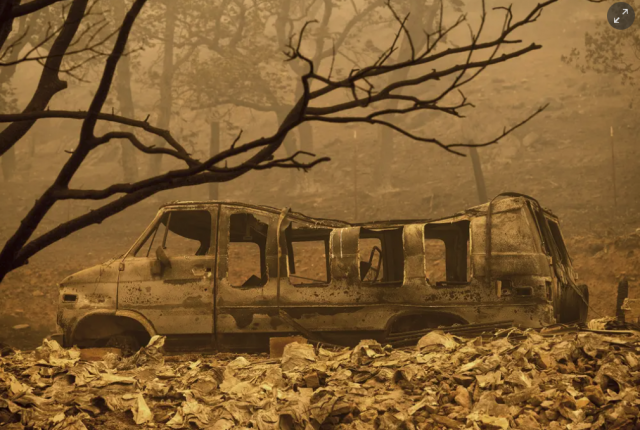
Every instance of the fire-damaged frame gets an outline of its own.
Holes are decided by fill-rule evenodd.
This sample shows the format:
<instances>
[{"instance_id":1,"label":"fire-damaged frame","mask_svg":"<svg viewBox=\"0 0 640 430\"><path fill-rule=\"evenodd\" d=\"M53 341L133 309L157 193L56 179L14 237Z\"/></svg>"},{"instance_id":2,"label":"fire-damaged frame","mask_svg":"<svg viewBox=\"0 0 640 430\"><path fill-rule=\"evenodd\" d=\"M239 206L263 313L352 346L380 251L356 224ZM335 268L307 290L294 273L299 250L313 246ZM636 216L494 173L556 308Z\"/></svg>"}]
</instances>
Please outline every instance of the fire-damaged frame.
<instances>
[{"instance_id":1,"label":"fire-damaged frame","mask_svg":"<svg viewBox=\"0 0 640 430\"><path fill-rule=\"evenodd\" d=\"M167 335L167 348L177 350L267 350L270 338L301 333L314 340L341 345L353 345L364 337L390 343L415 339L427 329L440 326L508 324L535 327L561 322L585 321L588 303L588 288L578 284L556 217L531 197L508 192L487 203L442 219L369 222L354 224L336 220L312 218L285 209L226 202L177 202L163 205L152 223L125 255L68 277L61 283L58 323L65 346L139 345L155 334Z\"/></svg>"}]
</instances>

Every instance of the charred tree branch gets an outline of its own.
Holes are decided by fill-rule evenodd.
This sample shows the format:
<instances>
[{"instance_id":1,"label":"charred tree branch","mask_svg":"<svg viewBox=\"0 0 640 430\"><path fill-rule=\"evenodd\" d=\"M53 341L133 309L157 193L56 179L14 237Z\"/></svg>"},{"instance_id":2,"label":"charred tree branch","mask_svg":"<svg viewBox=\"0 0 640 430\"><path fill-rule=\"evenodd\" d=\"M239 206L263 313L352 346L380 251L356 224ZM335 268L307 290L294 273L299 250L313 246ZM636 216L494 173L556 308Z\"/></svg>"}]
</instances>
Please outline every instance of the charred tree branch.
<instances>
[{"instance_id":1,"label":"charred tree branch","mask_svg":"<svg viewBox=\"0 0 640 430\"><path fill-rule=\"evenodd\" d=\"M80 140L77 148L62 169L54 182L36 202L12 237L8 240L0 253L0 281L12 269L27 262L30 247L27 242L39 224L57 200L55 194L67 188L70 180L95 143L94 130L99 114L108 94L118 60L123 52L131 29L139 12L146 0L136 0L126 16L111 54L107 61L101 82L91 104L80 133ZM74 0L66 20L72 17L78 20L83 16L87 0ZM55 43L66 33L64 28ZM64 49L69 46L70 40L65 40ZM72 38L77 29L77 24L72 34L66 35ZM60 57L52 60L57 61L59 66ZM43 74L49 69L45 69Z\"/></svg>"},{"instance_id":2,"label":"charred tree branch","mask_svg":"<svg viewBox=\"0 0 640 430\"><path fill-rule=\"evenodd\" d=\"M67 50L76 34L87 7L88 0L73 0L63 27L52 46L50 51L51 57L46 60L39 83L31 100L23 112L26 113L40 111L44 111L53 96L67 87L67 83L59 78L58 74L64 54ZM13 123L0 133L0 156L19 141L29 130L35 122L35 121L24 121Z\"/></svg>"},{"instance_id":3,"label":"charred tree branch","mask_svg":"<svg viewBox=\"0 0 640 430\"><path fill-rule=\"evenodd\" d=\"M99 113L97 118L100 120L129 126L142 129L150 133L162 138L181 155L188 155L187 151L172 135L170 131L161 129L150 124L145 120L142 121L112 114ZM48 110L44 111L32 112L13 114L0 114L0 123L27 121L32 121L49 118L61 118L83 120L87 117L88 112L84 111L61 111Z\"/></svg>"}]
</instances>

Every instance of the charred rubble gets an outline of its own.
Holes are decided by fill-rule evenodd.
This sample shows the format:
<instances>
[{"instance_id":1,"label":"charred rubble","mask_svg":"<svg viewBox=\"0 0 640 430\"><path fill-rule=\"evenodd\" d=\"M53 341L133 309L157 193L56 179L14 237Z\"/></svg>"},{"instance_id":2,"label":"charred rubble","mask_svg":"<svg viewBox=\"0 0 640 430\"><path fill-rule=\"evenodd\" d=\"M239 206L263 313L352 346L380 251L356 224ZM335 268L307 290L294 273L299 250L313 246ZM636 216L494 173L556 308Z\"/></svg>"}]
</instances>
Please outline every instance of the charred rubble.
<instances>
[{"instance_id":1,"label":"charred rubble","mask_svg":"<svg viewBox=\"0 0 640 430\"><path fill-rule=\"evenodd\" d=\"M583 330L561 326L539 330L501 329L476 337L462 337L437 329L421 337L416 346L395 349L372 340L363 340L354 348L329 348L300 341L286 344L281 358L223 353L210 356L163 356L164 337L154 336L148 345L129 357L123 357L116 348L93 358L88 350L64 349L57 342L48 340L33 352L9 350L0 359L0 426L11 428L69 429L151 427L163 428L358 429L627 429L639 428L640 400L637 387L640 383L640 332L608 319L592 320Z\"/></svg>"}]
</instances>

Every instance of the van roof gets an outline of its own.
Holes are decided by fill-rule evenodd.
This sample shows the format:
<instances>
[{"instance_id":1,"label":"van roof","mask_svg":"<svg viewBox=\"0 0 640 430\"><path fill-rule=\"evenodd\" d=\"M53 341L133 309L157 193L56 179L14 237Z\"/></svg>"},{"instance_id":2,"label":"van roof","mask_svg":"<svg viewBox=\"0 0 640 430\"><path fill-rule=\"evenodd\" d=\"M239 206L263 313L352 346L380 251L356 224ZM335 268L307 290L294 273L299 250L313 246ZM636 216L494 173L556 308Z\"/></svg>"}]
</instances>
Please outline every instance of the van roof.
<instances>
[{"instance_id":1,"label":"van roof","mask_svg":"<svg viewBox=\"0 0 640 430\"><path fill-rule=\"evenodd\" d=\"M336 228L356 226L375 228L390 227L409 224L454 222L472 218L487 213L490 201L441 218L428 218L385 220L352 223L341 220L326 218L311 217L295 211L290 211L288 217ZM204 200L202 201L176 201L164 203L161 208L185 206L198 207L204 207L223 204L227 206L232 206L277 214L281 213L281 209L265 205L258 205L240 202L215 200ZM526 195L515 193L504 193L497 196L491 203L494 211L502 211L521 207L527 200L542 209L549 218L558 219L551 211L541 206L535 198Z\"/></svg>"}]
</instances>

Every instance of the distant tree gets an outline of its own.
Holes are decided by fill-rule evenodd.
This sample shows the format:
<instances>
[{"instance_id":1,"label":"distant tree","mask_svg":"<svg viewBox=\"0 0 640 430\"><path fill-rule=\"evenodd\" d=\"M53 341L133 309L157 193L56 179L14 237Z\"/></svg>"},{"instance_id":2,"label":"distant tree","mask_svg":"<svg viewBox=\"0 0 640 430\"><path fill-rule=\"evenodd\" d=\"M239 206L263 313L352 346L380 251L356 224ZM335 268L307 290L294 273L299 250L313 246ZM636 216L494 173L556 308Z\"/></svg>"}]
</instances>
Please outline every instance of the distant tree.
<instances>
[{"instance_id":1,"label":"distant tree","mask_svg":"<svg viewBox=\"0 0 640 430\"><path fill-rule=\"evenodd\" d=\"M135 117L135 106L132 88L132 62L131 55L124 55L120 58L116 72L114 86L118 107L122 116L131 118ZM137 159L135 149L126 140L121 140L121 163L123 171L123 177L125 182L133 182L137 180L139 175ZM126 0L112 0L108 3L111 5L111 10L104 10L105 15L109 15L109 29L117 29L119 25L123 22L125 14L127 10L127 4ZM129 129L122 124L121 128L124 132Z\"/></svg>"},{"instance_id":2,"label":"distant tree","mask_svg":"<svg viewBox=\"0 0 640 430\"><path fill-rule=\"evenodd\" d=\"M456 48L443 45L444 38L467 22L463 15L451 26L444 28L442 17L421 49L411 49L406 57L390 60L403 33L412 38L406 27L406 19L398 17L398 29L388 48L368 65L340 74L331 67L322 74L302 48L305 34L313 23L302 24L297 36L290 39L285 53L287 60L303 65L300 75L301 93L272 135L242 143L240 134L231 147L203 160L196 158L167 131L153 126L145 120L139 120L102 112L113 83L118 63L124 53L131 30L146 0L135 0L126 15L107 59L97 88L87 111L67 110L47 110L45 104L14 114L0 114L0 123L10 123L9 128L19 128L43 118L69 118L83 121L78 141L56 178L36 201L0 253L0 281L9 272L27 263L34 254L74 232L97 223L163 190L208 183L231 181L251 171L278 168L309 169L330 159L301 150L280 159L273 155L283 144L288 134L301 124L314 122L343 124L361 123L387 127L416 141L435 145L453 154L464 155L461 148L492 145L539 113L543 108L538 109L528 117L496 134L494 138L474 144L442 141L437 136L419 136L394 123L395 116L422 111L438 112L456 117L462 117L462 110L473 106L460 90L488 68L524 55L542 47L534 43L524 46L521 41L513 38L514 31L536 21L544 9L558 0L548 0L535 6L526 16L516 20L509 7L502 10L505 15L502 31L494 37L484 37L483 30L487 15L484 9L477 32L472 29L469 42ZM133 182L114 183L103 189L76 189L70 186L70 182L89 154L97 148L119 139L125 139L139 152L147 156L163 155L185 164L183 167ZM69 220L34 238L33 233L54 205L64 200L90 200L104 202L98 208ZM98 121L123 124L165 139L167 147L148 146L132 131L109 131L103 134L95 132ZM85 12L88 0L73 0L60 35L64 33L67 41L72 40ZM51 68L45 67L43 73L53 73L53 83L58 82L59 58L52 56L64 54L56 39L46 60ZM0 155L13 146L20 140L3 137L0 141ZM388 76L407 68L412 70L405 80L391 80ZM404 90L426 86L431 87L429 92ZM385 107L388 101L400 101L399 106L391 108Z\"/></svg>"},{"instance_id":3,"label":"distant tree","mask_svg":"<svg viewBox=\"0 0 640 430\"><path fill-rule=\"evenodd\" d=\"M359 10L352 1L353 9L346 2L333 0L313 1L270 0L262 3L256 3L250 0L222 1L204 1L192 10L198 12L188 17L190 32L189 44L197 51L190 61L190 67L181 75L179 84L189 98L189 105L195 109L210 108L224 110L230 106L262 112L273 113L279 122L283 120L302 94L303 89L300 77L305 73L306 65L293 61L283 62L278 54L282 52L305 20L318 21L306 31L307 36L303 42L317 70L327 66L334 56L341 53L349 38L375 11L385 8L385 0L367 0ZM303 123L298 127L299 149L306 151L313 151L313 135L310 123ZM337 11L345 12L345 8L349 9L346 22L340 25L333 23ZM296 145L290 135L283 144L289 155L295 153Z\"/></svg>"},{"instance_id":4,"label":"distant tree","mask_svg":"<svg viewBox=\"0 0 640 430\"><path fill-rule=\"evenodd\" d=\"M377 46L371 39L382 34L394 35L388 28L397 21L385 0L367 0L356 3L336 0L304 0L293 2L289 0L272 0L259 4L246 0L229 1L215 0L193 7L194 16L187 16L190 37L187 42L197 51L190 59L189 66L179 77L182 94L188 97L187 105L194 109L209 107L212 117L218 117L230 106L275 114L278 121L282 121L302 92L300 76L304 73L305 66L297 62L282 62L278 55L305 20L317 20L307 33L303 46L318 70L325 70L342 60L359 69L374 60L388 47L386 38L383 46ZM410 55L411 47L419 51L426 42L426 34L434 31L441 8L441 3L410 0L396 0L393 5L398 15L406 16L405 30L412 35L411 43L404 33L394 56L405 58ZM393 130L381 126L377 171L388 172L394 156ZM296 150L313 151L314 141L311 123L303 123L297 129L299 146L292 135L288 136L283 145L287 154L292 155ZM446 9L460 12L464 3L460 0L446 1ZM389 80L404 80L408 75L409 69L402 69L389 76ZM388 108L398 107L399 101L389 101ZM377 177L389 177L381 174ZM226 67L215 67L222 64Z\"/></svg>"},{"instance_id":5,"label":"distant tree","mask_svg":"<svg viewBox=\"0 0 640 430\"><path fill-rule=\"evenodd\" d=\"M601 20L596 25L594 30L584 32L584 47L574 47L570 53L561 57L565 63L573 65L584 73L590 72L614 76L620 79L622 84L635 85L637 78L637 73L640 69L640 29L636 24L625 30L618 30L611 27L606 20ZM594 3L604 3L609 0L588 0ZM635 6L635 0L626 0L629 4L637 10Z\"/></svg>"},{"instance_id":6,"label":"distant tree","mask_svg":"<svg viewBox=\"0 0 640 430\"><path fill-rule=\"evenodd\" d=\"M426 2L417 1L410 1L405 5L406 17L406 30L402 38L397 54L398 58L406 58L414 50L421 50L427 42L427 35L433 33L438 23L438 18L445 13L444 9L445 3L435 1L430 4ZM376 175L379 180L378 185L383 186L389 185L389 181L394 175L393 162L395 155L394 135L393 130L385 127L379 129L378 139L379 147L379 154L377 158L376 171L380 173ZM410 69L404 68L395 72L387 77L390 81L407 79ZM447 1L447 8L452 7L461 14L464 3L460 0ZM400 100L394 100L390 102L390 108L396 108Z\"/></svg>"}]
</instances>

